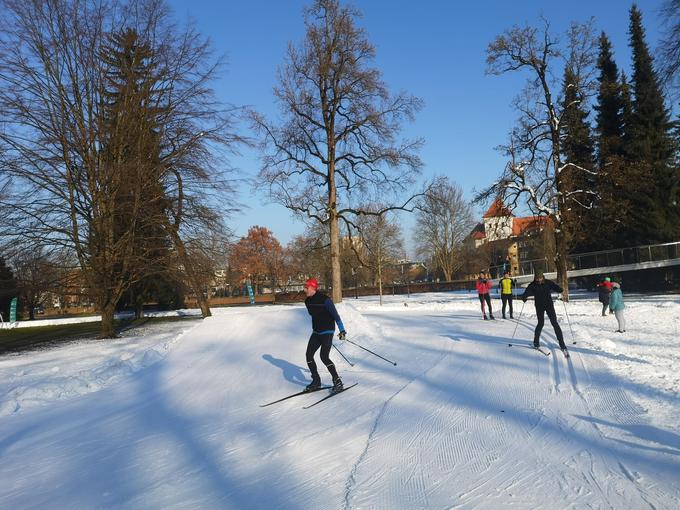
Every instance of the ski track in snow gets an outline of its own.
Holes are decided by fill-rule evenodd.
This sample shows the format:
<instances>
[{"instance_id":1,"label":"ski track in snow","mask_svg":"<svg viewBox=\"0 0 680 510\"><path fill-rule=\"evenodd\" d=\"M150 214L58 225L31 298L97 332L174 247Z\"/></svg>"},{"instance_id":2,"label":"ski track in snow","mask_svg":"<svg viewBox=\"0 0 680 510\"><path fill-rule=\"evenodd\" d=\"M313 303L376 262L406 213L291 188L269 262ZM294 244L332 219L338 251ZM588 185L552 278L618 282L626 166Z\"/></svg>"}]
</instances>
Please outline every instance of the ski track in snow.
<instances>
[{"instance_id":1,"label":"ski track in snow","mask_svg":"<svg viewBox=\"0 0 680 510\"><path fill-rule=\"evenodd\" d=\"M448 374L448 367L441 367L439 378L436 370L447 361L456 366L456 355L448 348L447 355L426 371L422 379L461 385L455 392L435 390L426 395L442 405L412 425L413 430L403 431L397 436L391 431L402 418L398 398L406 399L405 392L417 388L416 380L388 402L369 438L369 444L352 473L352 494L347 496L345 508L391 508L400 506L408 508L494 508L514 500L522 507L545 504L546 497L557 506L567 501L575 508L589 505L593 498L603 507L663 507L663 495L651 493L632 476L622 461L610 454L594 454L584 449L564 460L563 468L556 468L554 459L541 453L554 451L556 445L568 452L576 447L576 441L569 439L572 432L578 432L595 444L608 440L602 432L584 394L590 386L590 375L579 349L573 347L571 358L566 359L559 350L554 335L544 330L543 339L548 338L552 354L548 359L525 351L524 355L534 355L536 367L533 377L512 378L517 388L527 390L517 394L516 408L529 410L517 428L487 414L485 424L479 423L480 417L460 408L455 401L448 402L446 397L456 393L477 395L501 407L505 396L504 387L485 377L486 383L467 373L465 382L456 380L464 366ZM600 388L591 399L599 413L607 413L619 423L640 423L641 410L619 388ZM458 492L458 503L451 500L451 489L461 477L459 473L474 474L474 490ZM592 422L584 423L556 414L555 405L562 413L566 409ZM537 487L536 480L543 479L546 468L551 472L544 487ZM464 432L469 429L475 430L477 437L471 438ZM538 488L542 493L534 501L530 497ZM526 460L526 452L536 453L530 460ZM586 381L585 390L581 390L580 380ZM421 402L425 395L419 395L414 399ZM380 467L391 466L389 473ZM406 468L396 471L394 465Z\"/></svg>"},{"instance_id":2,"label":"ski track in snow","mask_svg":"<svg viewBox=\"0 0 680 510\"><path fill-rule=\"evenodd\" d=\"M0 508L220 508L335 509L677 508L680 504L677 474L680 470L680 437L673 428L661 428L608 367L577 318L572 329L560 318L571 357L564 359L548 321L540 343L552 352L549 357L507 343L530 344L535 320L527 308L512 339L515 321L480 321L477 301L440 293L403 309L403 297L389 298L381 309L372 300L350 301L337 305L353 341L398 362L396 367L346 342L336 345L356 366L350 368L333 349L331 355L346 385L359 381L359 386L305 411L300 409L314 398L304 395L262 409L258 405L300 390L310 377L303 359L310 321L302 305L221 309L172 343L167 357L100 391L36 408L27 408L0 419ZM316 356L323 382L329 376Z\"/></svg>"}]
</instances>

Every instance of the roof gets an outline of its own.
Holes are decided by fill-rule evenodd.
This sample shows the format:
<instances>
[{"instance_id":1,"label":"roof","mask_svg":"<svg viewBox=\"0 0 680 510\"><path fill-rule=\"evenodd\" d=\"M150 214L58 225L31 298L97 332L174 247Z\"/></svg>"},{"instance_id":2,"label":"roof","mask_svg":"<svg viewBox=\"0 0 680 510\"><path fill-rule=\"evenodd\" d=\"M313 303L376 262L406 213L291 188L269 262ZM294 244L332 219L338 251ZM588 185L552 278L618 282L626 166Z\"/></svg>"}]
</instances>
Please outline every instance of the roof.
<instances>
[{"instance_id":1,"label":"roof","mask_svg":"<svg viewBox=\"0 0 680 510\"><path fill-rule=\"evenodd\" d=\"M500 217L505 217L512 216L511 212L503 203L502 199L499 197L497 197L483 216L483 218Z\"/></svg>"},{"instance_id":2,"label":"roof","mask_svg":"<svg viewBox=\"0 0 680 510\"><path fill-rule=\"evenodd\" d=\"M528 217L514 218L512 226L512 236L519 236L529 232L529 231L541 228L545 226L549 223L549 218L545 216L532 216Z\"/></svg>"}]
</instances>

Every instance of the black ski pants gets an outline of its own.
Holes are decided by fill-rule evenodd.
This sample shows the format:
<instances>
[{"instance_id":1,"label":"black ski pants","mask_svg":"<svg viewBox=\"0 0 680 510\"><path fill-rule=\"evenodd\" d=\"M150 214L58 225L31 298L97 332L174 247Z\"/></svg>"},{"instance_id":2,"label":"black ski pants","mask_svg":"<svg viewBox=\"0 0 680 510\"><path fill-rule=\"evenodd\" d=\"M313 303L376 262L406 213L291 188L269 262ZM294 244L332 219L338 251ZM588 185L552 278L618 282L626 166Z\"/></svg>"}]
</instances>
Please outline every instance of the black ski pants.
<instances>
[{"instance_id":1,"label":"black ski pants","mask_svg":"<svg viewBox=\"0 0 680 510\"><path fill-rule=\"evenodd\" d=\"M312 333L309 339L306 352L306 361L312 376L312 380L320 382L320 376L314 358L316 351L320 349L320 357L322 361L331 375L333 382L340 378L339 377L334 365L329 356L332 345L333 334L322 334Z\"/></svg>"},{"instance_id":2,"label":"black ski pants","mask_svg":"<svg viewBox=\"0 0 680 510\"><path fill-rule=\"evenodd\" d=\"M506 313L506 304L509 305L509 312L511 319L513 315L513 295L511 294L501 294L502 306L502 315L505 319Z\"/></svg>"},{"instance_id":3,"label":"black ski pants","mask_svg":"<svg viewBox=\"0 0 680 510\"><path fill-rule=\"evenodd\" d=\"M550 301L544 305L540 304L536 304L537 324L534 336L534 345L538 347L541 332L544 325L544 314L547 313L549 319L554 329L560 348L562 349L566 348L562 331L557 321L556 314L553 303L554 302Z\"/></svg>"},{"instance_id":4,"label":"black ski pants","mask_svg":"<svg viewBox=\"0 0 680 510\"><path fill-rule=\"evenodd\" d=\"M487 294L478 294L478 298L479 298L483 315L486 315L485 306L485 302L488 304L489 314L493 315L492 311L492 307L489 293L485 293Z\"/></svg>"}]
</instances>

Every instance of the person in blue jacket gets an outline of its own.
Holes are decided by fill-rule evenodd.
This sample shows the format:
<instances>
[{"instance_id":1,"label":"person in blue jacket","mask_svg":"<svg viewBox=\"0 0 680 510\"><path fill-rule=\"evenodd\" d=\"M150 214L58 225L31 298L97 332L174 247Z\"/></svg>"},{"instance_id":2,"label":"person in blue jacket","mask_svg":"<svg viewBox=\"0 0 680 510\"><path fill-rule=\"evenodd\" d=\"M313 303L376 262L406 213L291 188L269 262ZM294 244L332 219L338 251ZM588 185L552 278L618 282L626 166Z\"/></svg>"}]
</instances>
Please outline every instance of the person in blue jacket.
<instances>
[{"instance_id":1,"label":"person in blue jacket","mask_svg":"<svg viewBox=\"0 0 680 510\"><path fill-rule=\"evenodd\" d=\"M618 327L617 332L621 333L625 332L625 323L624 310L625 306L619 282L612 282L612 291L610 297L609 305L610 311L614 313L618 323Z\"/></svg>"},{"instance_id":2,"label":"person in blue jacket","mask_svg":"<svg viewBox=\"0 0 680 510\"><path fill-rule=\"evenodd\" d=\"M346 336L346 330L333 302L328 296L318 290L318 281L314 278L309 278L305 284L305 292L307 296L304 303L312 319L312 327L313 331L309 339L306 351L306 361L312 376L312 381L306 388L307 392L318 389L321 385L320 376L314 358L316 351L320 349L320 357L332 377L333 385L333 391L343 390L343 384L332 361L329 358L336 322L339 329L339 339L343 341Z\"/></svg>"}]
</instances>

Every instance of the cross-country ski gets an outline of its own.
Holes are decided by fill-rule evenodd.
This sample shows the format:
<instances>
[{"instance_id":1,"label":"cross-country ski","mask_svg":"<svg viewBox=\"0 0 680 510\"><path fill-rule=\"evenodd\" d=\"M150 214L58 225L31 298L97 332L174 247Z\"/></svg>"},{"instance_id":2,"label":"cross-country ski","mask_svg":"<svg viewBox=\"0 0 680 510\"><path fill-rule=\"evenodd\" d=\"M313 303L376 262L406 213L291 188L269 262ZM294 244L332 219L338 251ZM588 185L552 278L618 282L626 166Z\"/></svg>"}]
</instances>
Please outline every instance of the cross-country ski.
<instances>
[{"instance_id":1,"label":"cross-country ski","mask_svg":"<svg viewBox=\"0 0 680 510\"><path fill-rule=\"evenodd\" d=\"M261 404L260 407L266 407L295 397L327 389L331 389L333 386L320 386L320 387L308 390L306 389L299 392L294 393L273 401L269 402L265 404Z\"/></svg>"},{"instance_id":2,"label":"cross-country ski","mask_svg":"<svg viewBox=\"0 0 680 510\"><path fill-rule=\"evenodd\" d=\"M521 344L509 343L508 346L511 347L515 346L520 347L529 348L529 349L537 351L546 356L550 356L552 354L548 351L547 351L540 347L538 347L531 345Z\"/></svg>"},{"instance_id":3,"label":"cross-country ski","mask_svg":"<svg viewBox=\"0 0 680 510\"><path fill-rule=\"evenodd\" d=\"M352 388L359 383L354 383L350 385L343 388L339 390L330 390L328 395L314 402L303 407L303 409L308 409L321 403L339 394Z\"/></svg>"}]
</instances>

